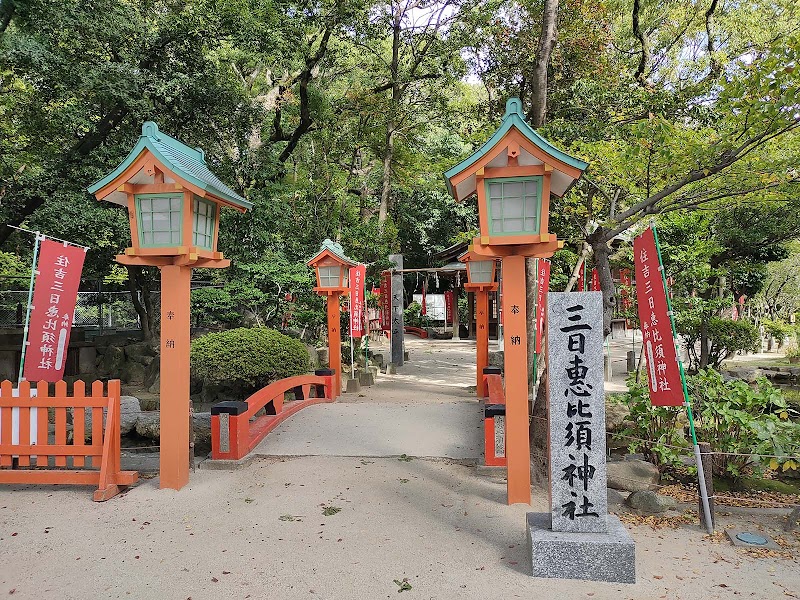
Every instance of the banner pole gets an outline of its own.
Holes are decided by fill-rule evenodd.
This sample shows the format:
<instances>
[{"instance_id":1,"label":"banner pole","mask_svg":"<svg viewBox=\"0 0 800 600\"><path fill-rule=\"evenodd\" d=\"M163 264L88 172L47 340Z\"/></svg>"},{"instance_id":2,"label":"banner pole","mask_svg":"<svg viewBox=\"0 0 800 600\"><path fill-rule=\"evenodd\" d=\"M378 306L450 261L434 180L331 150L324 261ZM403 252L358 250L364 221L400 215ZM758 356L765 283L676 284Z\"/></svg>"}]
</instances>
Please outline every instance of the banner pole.
<instances>
[{"instance_id":1,"label":"banner pole","mask_svg":"<svg viewBox=\"0 0 800 600\"><path fill-rule=\"evenodd\" d=\"M674 342L676 347L676 359L678 363L684 399L694 450L698 475L698 485L702 503L707 533L714 534L714 527L711 517L710 508L700 450L696 435L693 413L687 387L686 378L682 362L679 357L677 339L674 316L662 260L660 246L655 223L651 222L659 263L659 268L663 282Z\"/></svg>"},{"instance_id":2,"label":"banner pole","mask_svg":"<svg viewBox=\"0 0 800 600\"><path fill-rule=\"evenodd\" d=\"M18 378L18 384L23 381L24 365L28 340L31 309L33 291L35 280L37 263L40 244L44 237L38 230L36 233L34 249L29 286L27 307L24 327Z\"/></svg>"},{"instance_id":3,"label":"banner pole","mask_svg":"<svg viewBox=\"0 0 800 600\"><path fill-rule=\"evenodd\" d=\"M369 365L369 358L368 345L370 334L370 327L369 308L367 302L367 290L366 279L365 279L363 292L364 296L364 312L363 319L366 323L365 328L366 337L365 335L365 366L368 367Z\"/></svg>"}]
</instances>

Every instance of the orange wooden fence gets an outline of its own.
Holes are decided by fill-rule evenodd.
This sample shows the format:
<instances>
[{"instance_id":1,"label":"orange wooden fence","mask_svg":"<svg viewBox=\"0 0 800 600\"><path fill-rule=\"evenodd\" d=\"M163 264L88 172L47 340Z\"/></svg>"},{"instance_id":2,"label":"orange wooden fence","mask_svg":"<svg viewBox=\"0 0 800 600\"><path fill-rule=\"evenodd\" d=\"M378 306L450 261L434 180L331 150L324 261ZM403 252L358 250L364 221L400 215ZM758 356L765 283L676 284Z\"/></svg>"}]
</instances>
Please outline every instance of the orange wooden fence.
<instances>
[{"instance_id":1,"label":"orange wooden fence","mask_svg":"<svg viewBox=\"0 0 800 600\"><path fill-rule=\"evenodd\" d=\"M119 493L121 487L129 486L138 479L138 472L120 470L120 380L110 380L105 396L103 382L95 381L91 387L91 393L87 395L82 380L74 383L72 396L67 396L67 384L63 381L55 383L55 396L49 396L47 382L39 382L32 396L30 383L24 380L15 391L11 382L6 380L0 384L0 484L58 484L95 485L99 488L94 493L94 501L104 501ZM68 435L68 415L72 417L72 440ZM54 433L49 433L50 425L54 425ZM18 414L18 427L13 423ZM103 414L106 408L105 428ZM91 438L90 443L86 443L87 436Z\"/></svg>"},{"instance_id":2,"label":"orange wooden fence","mask_svg":"<svg viewBox=\"0 0 800 600\"><path fill-rule=\"evenodd\" d=\"M272 383L252 395L245 401L226 401L214 405L211 410L212 460L238 460L246 456L271 431L290 416L309 405L333 401L335 374L331 369L316 370L315 375L305 375L287 378ZM295 401L284 402L285 393L294 391ZM255 416L263 408L266 414Z\"/></svg>"}]
</instances>

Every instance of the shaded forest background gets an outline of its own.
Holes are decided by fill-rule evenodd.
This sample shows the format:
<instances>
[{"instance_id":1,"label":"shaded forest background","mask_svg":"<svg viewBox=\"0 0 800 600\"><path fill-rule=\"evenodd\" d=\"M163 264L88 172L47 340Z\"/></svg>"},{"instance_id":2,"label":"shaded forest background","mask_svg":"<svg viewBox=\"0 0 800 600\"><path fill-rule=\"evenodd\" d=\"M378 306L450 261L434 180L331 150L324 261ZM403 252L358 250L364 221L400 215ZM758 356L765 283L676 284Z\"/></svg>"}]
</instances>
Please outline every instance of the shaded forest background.
<instances>
[{"instance_id":1,"label":"shaded forest background","mask_svg":"<svg viewBox=\"0 0 800 600\"><path fill-rule=\"evenodd\" d=\"M668 271L673 275L677 302L697 324L698 339L707 339L709 321L744 296L753 318L791 319L800 291L797 263L800 89L800 9L793 0L738 2L712 0L370 1L148 0L0 0L0 223L24 226L91 246L84 276L131 289L145 301L157 286L157 273L141 268L122 269L112 258L130 242L125 212L92 199L85 187L115 167L135 143L144 120L155 120L163 131L205 151L210 168L255 205L251 214L223 214L219 248L234 262L230 269L194 275L219 287L196 294L193 302L221 325L236 324L244 313L263 324L279 325L290 294L297 326L322 322L321 306L304 263L327 237L340 241L350 257L367 264L373 284L391 252L403 252L407 267L431 266L436 252L474 236L478 223L474 201L457 204L448 196L441 173L477 149L497 127L508 97L521 97L530 123L559 148L591 162L585 178L567 196L552 203L551 228L568 246L554 257L553 290L572 286L578 260L597 266L606 302L606 327L617 304L611 266L629 264L631 236L653 216L659 219ZM0 275L25 275L31 239L0 226ZM153 309L146 301L136 305L146 325Z\"/></svg>"}]
</instances>

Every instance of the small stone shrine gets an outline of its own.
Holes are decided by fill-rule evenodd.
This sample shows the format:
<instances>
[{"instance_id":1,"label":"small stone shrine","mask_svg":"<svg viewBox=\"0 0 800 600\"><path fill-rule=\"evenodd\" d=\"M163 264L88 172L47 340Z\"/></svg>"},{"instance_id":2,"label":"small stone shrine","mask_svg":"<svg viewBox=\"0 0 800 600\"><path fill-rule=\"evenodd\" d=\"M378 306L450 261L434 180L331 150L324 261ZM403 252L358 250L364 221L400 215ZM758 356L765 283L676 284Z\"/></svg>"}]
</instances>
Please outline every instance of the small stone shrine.
<instances>
[{"instance_id":1,"label":"small stone shrine","mask_svg":"<svg viewBox=\"0 0 800 600\"><path fill-rule=\"evenodd\" d=\"M602 294L598 292L548 293L548 375L551 513L527 513L527 526L533 577L580 579L635 584L635 549L633 541L618 519L607 514L607 490L602 312Z\"/></svg>"}]
</instances>

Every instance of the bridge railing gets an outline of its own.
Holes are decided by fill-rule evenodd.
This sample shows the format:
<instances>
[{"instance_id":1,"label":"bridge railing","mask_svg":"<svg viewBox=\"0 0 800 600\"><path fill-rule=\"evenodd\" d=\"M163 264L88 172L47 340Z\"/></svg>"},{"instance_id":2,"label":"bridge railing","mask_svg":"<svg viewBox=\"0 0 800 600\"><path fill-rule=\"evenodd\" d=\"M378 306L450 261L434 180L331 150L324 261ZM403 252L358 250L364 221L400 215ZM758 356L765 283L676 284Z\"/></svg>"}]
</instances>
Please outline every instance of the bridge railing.
<instances>
[{"instance_id":1,"label":"bridge railing","mask_svg":"<svg viewBox=\"0 0 800 600\"><path fill-rule=\"evenodd\" d=\"M219 403L211 407L211 424L212 460L240 460L252 451L265 436L282 422L306 406L334 401L336 397L334 390L335 372L331 369L319 369L312 375L304 375L287 378L274 382L256 392L244 401L227 401ZM294 392L294 400L285 401L286 392ZM258 414L263 408L264 414Z\"/></svg>"},{"instance_id":2,"label":"bridge railing","mask_svg":"<svg viewBox=\"0 0 800 600\"><path fill-rule=\"evenodd\" d=\"M505 415L506 411L505 398L502 377L500 369L496 367L486 367L483 371L483 377L488 396L484 408L484 418L485 466L507 466L505 447Z\"/></svg>"}]
</instances>

